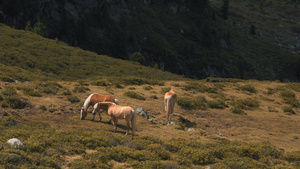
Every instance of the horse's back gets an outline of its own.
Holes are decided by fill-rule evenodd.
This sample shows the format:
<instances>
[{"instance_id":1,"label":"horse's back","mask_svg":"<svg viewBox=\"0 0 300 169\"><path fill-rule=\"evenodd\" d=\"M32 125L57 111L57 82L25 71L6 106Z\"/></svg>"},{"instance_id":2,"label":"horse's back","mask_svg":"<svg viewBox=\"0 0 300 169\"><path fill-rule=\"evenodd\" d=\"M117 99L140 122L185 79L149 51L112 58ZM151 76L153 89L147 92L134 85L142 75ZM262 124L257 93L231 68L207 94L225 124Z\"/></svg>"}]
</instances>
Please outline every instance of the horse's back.
<instances>
[{"instance_id":1,"label":"horse's back","mask_svg":"<svg viewBox=\"0 0 300 169\"><path fill-rule=\"evenodd\" d=\"M98 102L103 102L107 101L109 102L113 102L115 101L115 97L114 96L106 95L101 95L96 93L92 96L91 97L91 104L96 104Z\"/></svg>"}]
</instances>

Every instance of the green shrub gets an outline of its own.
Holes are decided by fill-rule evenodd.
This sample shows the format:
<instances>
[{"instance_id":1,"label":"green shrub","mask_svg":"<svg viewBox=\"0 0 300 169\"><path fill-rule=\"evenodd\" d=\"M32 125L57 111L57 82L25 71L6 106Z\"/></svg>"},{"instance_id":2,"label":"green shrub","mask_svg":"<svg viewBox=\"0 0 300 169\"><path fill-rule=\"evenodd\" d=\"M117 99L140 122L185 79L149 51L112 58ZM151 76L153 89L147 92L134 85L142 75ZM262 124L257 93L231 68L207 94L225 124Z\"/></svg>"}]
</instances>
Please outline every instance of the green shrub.
<instances>
[{"instance_id":1,"label":"green shrub","mask_svg":"<svg viewBox=\"0 0 300 169\"><path fill-rule=\"evenodd\" d=\"M283 111L287 113L294 114L296 114L292 107L285 106L284 108L283 106Z\"/></svg>"},{"instance_id":2,"label":"green shrub","mask_svg":"<svg viewBox=\"0 0 300 169\"><path fill-rule=\"evenodd\" d=\"M93 81L92 80L91 85L98 86L109 86L110 84L108 81L104 80L99 80L97 81Z\"/></svg>"},{"instance_id":3,"label":"green shrub","mask_svg":"<svg viewBox=\"0 0 300 169\"><path fill-rule=\"evenodd\" d=\"M75 160L68 164L68 167L71 169L76 169L91 168L95 168L96 166L96 165L90 162L84 160L78 159L80 160ZM101 168L109 168L108 166L104 165L102 165Z\"/></svg>"},{"instance_id":4,"label":"green shrub","mask_svg":"<svg viewBox=\"0 0 300 169\"><path fill-rule=\"evenodd\" d=\"M122 79L121 78L122 83L126 85L141 85L145 84L152 85L156 85L163 86L164 84L164 82L161 82L157 80L152 80L136 77L127 77Z\"/></svg>"},{"instance_id":5,"label":"green shrub","mask_svg":"<svg viewBox=\"0 0 300 169\"><path fill-rule=\"evenodd\" d=\"M164 87L162 88L161 89L161 93L164 94L170 91L171 89L171 87Z\"/></svg>"},{"instance_id":6,"label":"green shrub","mask_svg":"<svg viewBox=\"0 0 300 169\"><path fill-rule=\"evenodd\" d=\"M300 160L300 151L293 151L291 152L287 152L286 155L285 153L283 158L288 161L291 162L299 162Z\"/></svg>"},{"instance_id":7,"label":"green shrub","mask_svg":"<svg viewBox=\"0 0 300 169\"><path fill-rule=\"evenodd\" d=\"M11 95L13 96L6 96L3 105L2 103L2 107L10 107L14 109L22 109L26 107L30 107L31 106L28 101L24 98L20 96L16 95Z\"/></svg>"},{"instance_id":8,"label":"green shrub","mask_svg":"<svg viewBox=\"0 0 300 169\"><path fill-rule=\"evenodd\" d=\"M3 126L13 126L17 124L17 120L16 122L12 117L9 117L5 118L0 121L0 125Z\"/></svg>"},{"instance_id":9,"label":"green shrub","mask_svg":"<svg viewBox=\"0 0 300 169\"><path fill-rule=\"evenodd\" d=\"M220 99L216 99L218 100L208 101L207 103L208 107L218 109L225 109L223 108L228 107L228 105L226 105L225 101Z\"/></svg>"},{"instance_id":10,"label":"green shrub","mask_svg":"<svg viewBox=\"0 0 300 169\"><path fill-rule=\"evenodd\" d=\"M76 86L73 90L73 92L78 93L86 93L86 91L90 91L91 90L87 87L81 86Z\"/></svg>"},{"instance_id":11,"label":"green shrub","mask_svg":"<svg viewBox=\"0 0 300 169\"><path fill-rule=\"evenodd\" d=\"M266 165L260 162L247 157L235 157L231 158L225 159L215 164L211 165L212 168L217 169L226 169L237 168L241 169L246 168L269 168Z\"/></svg>"},{"instance_id":12,"label":"green shrub","mask_svg":"<svg viewBox=\"0 0 300 169\"><path fill-rule=\"evenodd\" d=\"M68 101L72 102L70 103L75 103L80 102L80 99L78 97L74 96L69 96L67 97Z\"/></svg>"},{"instance_id":13,"label":"green shrub","mask_svg":"<svg viewBox=\"0 0 300 169\"><path fill-rule=\"evenodd\" d=\"M128 91L124 93L126 96L132 98L140 100L145 100L147 99L140 94L136 92L132 91Z\"/></svg>"},{"instance_id":14,"label":"green shrub","mask_svg":"<svg viewBox=\"0 0 300 169\"><path fill-rule=\"evenodd\" d=\"M255 89L256 88L251 85L243 85L245 86L241 86L240 89L244 91L247 91L251 93L257 93L257 90Z\"/></svg>"},{"instance_id":15,"label":"green shrub","mask_svg":"<svg viewBox=\"0 0 300 169\"><path fill-rule=\"evenodd\" d=\"M136 62L138 62L143 65L144 63L145 65L145 60L144 56L140 55L142 54L138 52L134 52L130 57L130 60Z\"/></svg>"},{"instance_id":16,"label":"green shrub","mask_svg":"<svg viewBox=\"0 0 300 169\"><path fill-rule=\"evenodd\" d=\"M249 110L251 110L259 108L260 104L259 105L259 101L256 100L251 98L246 98L248 99L238 100L236 103L236 107L238 107L242 109Z\"/></svg>"},{"instance_id":17,"label":"green shrub","mask_svg":"<svg viewBox=\"0 0 300 169\"><path fill-rule=\"evenodd\" d=\"M49 94L57 94L60 89L61 87L62 89L62 86L56 82L43 82L37 87L42 93Z\"/></svg>"},{"instance_id":18,"label":"green shrub","mask_svg":"<svg viewBox=\"0 0 300 169\"><path fill-rule=\"evenodd\" d=\"M268 92L267 90L267 94L271 95L275 93L277 91L275 89L271 88L267 88Z\"/></svg>"},{"instance_id":19,"label":"green shrub","mask_svg":"<svg viewBox=\"0 0 300 169\"><path fill-rule=\"evenodd\" d=\"M203 96L198 96L194 98L182 97L180 97L177 101L177 103L181 108L190 110L195 109L200 109L204 110L208 107L206 107L206 102L207 102L205 97Z\"/></svg>"},{"instance_id":20,"label":"green shrub","mask_svg":"<svg viewBox=\"0 0 300 169\"><path fill-rule=\"evenodd\" d=\"M151 96L149 97L153 99L157 99L159 98L155 95L151 95L153 96ZM1 98L0 100L1 102Z\"/></svg>"},{"instance_id":21,"label":"green shrub","mask_svg":"<svg viewBox=\"0 0 300 169\"><path fill-rule=\"evenodd\" d=\"M289 90L285 90L281 92L280 95L286 103L291 105L293 107L300 107L300 103L296 98L296 96L294 92Z\"/></svg>"},{"instance_id":22,"label":"green shrub","mask_svg":"<svg viewBox=\"0 0 300 169\"><path fill-rule=\"evenodd\" d=\"M10 96L17 95L17 93L14 87L12 86L5 86L4 90L2 90L2 94L6 96Z\"/></svg>"},{"instance_id":23,"label":"green shrub","mask_svg":"<svg viewBox=\"0 0 300 169\"><path fill-rule=\"evenodd\" d=\"M41 97L42 96L37 90L32 87L26 86L24 86L20 88L23 92L24 94L35 97Z\"/></svg>"},{"instance_id":24,"label":"green shrub","mask_svg":"<svg viewBox=\"0 0 300 169\"><path fill-rule=\"evenodd\" d=\"M193 90L196 91L204 93L204 92L208 91L209 88L203 84L194 82L190 82L192 83L187 83L186 86L185 84L183 89L187 91Z\"/></svg>"},{"instance_id":25,"label":"green shrub","mask_svg":"<svg viewBox=\"0 0 300 169\"><path fill-rule=\"evenodd\" d=\"M179 150L179 158L186 159L186 160L190 160L194 165L206 165L215 163L215 159L213 153L211 151L207 150L196 149L191 147L185 147L183 150L182 148L180 152Z\"/></svg>"},{"instance_id":26,"label":"green shrub","mask_svg":"<svg viewBox=\"0 0 300 169\"><path fill-rule=\"evenodd\" d=\"M14 80L12 78L4 76L2 76L1 78L0 76L0 80L4 82L14 82Z\"/></svg>"},{"instance_id":27,"label":"green shrub","mask_svg":"<svg viewBox=\"0 0 300 169\"><path fill-rule=\"evenodd\" d=\"M237 114L246 115L246 113L241 109L243 108L237 107L233 107L231 110L231 111L233 114Z\"/></svg>"},{"instance_id":28,"label":"green shrub","mask_svg":"<svg viewBox=\"0 0 300 169\"><path fill-rule=\"evenodd\" d=\"M300 83L290 83L286 85L286 87L293 90L297 92L300 92Z\"/></svg>"},{"instance_id":29,"label":"green shrub","mask_svg":"<svg viewBox=\"0 0 300 169\"><path fill-rule=\"evenodd\" d=\"M144 86L143 89L146 90L151 90L154 89L150 86Z\"/></svg>"},{"instance_id":30,"label":"green shrub","mask_svg":"<svg viewBox=\"0 0 300 169\"><path fill-rule=\"evenodd\" d=\"M62 93L64 95L71 95L72 94L70 90L69 89L65 89Z\"/></svg>"}]
</instances>

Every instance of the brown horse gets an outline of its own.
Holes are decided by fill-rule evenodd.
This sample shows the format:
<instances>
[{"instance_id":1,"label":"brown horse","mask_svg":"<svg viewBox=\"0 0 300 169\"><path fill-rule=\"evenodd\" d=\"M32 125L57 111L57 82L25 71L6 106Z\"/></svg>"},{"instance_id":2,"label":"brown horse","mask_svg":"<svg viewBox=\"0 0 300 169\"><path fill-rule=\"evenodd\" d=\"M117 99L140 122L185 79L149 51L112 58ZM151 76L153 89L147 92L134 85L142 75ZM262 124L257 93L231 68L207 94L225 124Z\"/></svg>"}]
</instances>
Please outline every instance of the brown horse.
<instances>
[{"instance_id":1,"label":"brown horse","mask_svg":"<svg viewBox=\"0 0 300 169\"><path fill-rule=\"evenodd\" d=\"M171 89L169 92L165 93L164 99L165 109L165 110L167 114L167 120L170 121L171 119L171 117L174 111L174 107L177 100L177 94Z\"/></svg>"},{"instance_id":2,"label":"brown horse","mask_svg":"<svg viewBox=\"0 0 300 169\"><path fill-rule=\"evenodd\" d=\"M112 122L113 123L114 129L113 131L116 132L118 119L125 119L127 127L127 131L125 135L127 135L129 132L130 126L130 122L131 120L132 131L132 135L134 135L134 131L136 130L136 114L134 110L131 107L127 106L120 106L114 103L110 102L99 102L94 105L94 108L93 113L95 113L102 109L106 110L109 116L110 114Z\"/></svg>"},{"instance_id":3,"label":"brown horse","mask_svg":"<svg viewBox=\"0 0 300 169\"><path fill-rule=\"evenodd\" d=\"M80 118L81 120L85 119L85 118L87 115L87 110L90 105L92 106L96 104L98 102L102 102L106 101L113 102L117 104L119 104L118 100L113 96L107 95L101 95L97 93L94 93L90 95L85 101L82 108L81 109ZM95 114L93 112L93 118L92 120L96 119L95 118ZM100 114L100 112L99 111L100 120L101 122L102 118Z\"/></svg>"}]
</instances>

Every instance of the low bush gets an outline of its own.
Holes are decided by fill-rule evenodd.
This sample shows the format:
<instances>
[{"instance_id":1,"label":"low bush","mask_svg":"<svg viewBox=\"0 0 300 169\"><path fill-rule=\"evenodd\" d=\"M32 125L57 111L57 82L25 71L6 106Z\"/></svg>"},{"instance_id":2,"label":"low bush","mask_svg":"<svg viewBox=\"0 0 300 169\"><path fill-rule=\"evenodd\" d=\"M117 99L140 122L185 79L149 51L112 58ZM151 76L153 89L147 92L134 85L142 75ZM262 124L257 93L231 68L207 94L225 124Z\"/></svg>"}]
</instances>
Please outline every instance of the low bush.
<instances>
[{"instance_id":1,"label":"low bush","mask_svg":"<svg viewBox=\"0 0 300 169\"><path fill-rule=\"evenodd\" d=\"M184 97L180 97L177 101L177 103L181 108L190 110L195 109L200 109L205 110L207 108L206 103L207 102L205 97L203 96L198 96L194 98Z\"/></svg>"},{"instance_id":2,"label":"low bush","mask_svg":"<svg viewBox=\"0 0 300 169\"><path fill-rule=\"evenodd\" d=\"M49 94L57 94L60 89L61 88L63 87L59 84L55 82L44 82L40 83L37 87L37 90L41 91L42 93Z\"/></svg>"},{"instance_id":3,"label":"low bush","mask_svg":"<svg viewBox=\"0 0 300 169\"><path fill-rule=\"evenodd\" d=\"M237 100L235 104L235 107L238 107L242 109L248 110L252 110L256 109L260 107L259 101L256 100L251 98L246 98L248 99Z\"/></svg>"},{"instance_id":4,"label":"low bush","mask_svg":"<svg viewBox=\"0 0 300 169\"><path fill-rule=\"evenodd\" d=\"M64 95L71 95L72 94L70 90L68 89L64 89L62 93Z\"/></svg>"},{"instance_id":5,"label":"low bush","mask_svg":"<svg viewBox=\"0 0 300 169\"><path fill-rule=\"evenodd\" d=\"M15 109L22 109L26 107L30 107L31 106L29 102L24 98L18 95L13 95L11 96L6 96L4 99L3 104L2 102L2 107L9 107Z\"/></svg>"},{"instance_id":6,"label":"low bush","mask_svg":"<svg viewBox=\"0 0 300 169\"><path fill-rule=\"evenodd\" d=\"M124 93L126 96L132 98L140 100L146 100L146 98L140 94L136 92L132 91L128 91Z\"/></svg>"},{"instance_id":7,"label":"low bush","mask_svg":"<svg viewBox=\"0 0 300 169\"><path fill-rule=\"evenodd\" d=\"M86 91L90 91L91 90L87 87L83 86L76 86L72 91L76 93L86 93Z\"/></svg>"},{"instance_id":8,"label":"low bush","mask_svg":"<svg viewBox=\"0 0 300 169\"><path fill-rule=\"evenodd\" d=\"M6 87L2 90L2 94L6 96L10 96L17 95L17 93L14 87L12 86L4 86Z\"/></svg>"},{"instance_id":9,"label":"low bush","mask_svg":"<svg viewBox=\"0 0 300 169\"><path fill-rule=\"evenodd\" d=\"M225 102L224 100L218 99L217 100L209 101L207 103L208 107L218 109L224 109L225 107L229 107L228 106Z\"/></svg>"},{"instance_id":10,"label":"low bush","mask_svg":"<svg viewBox=\"0 0 300 169\"><path fill-rule=\"evenodd\" d=\"M41 97L42 96L35 88L27 86L24 86L20 87L20 90L22 90L24 94L35 97Z\"/></svg>"},{"instance_id":11,"label":"low bush","mask_svg":"<svg viewBox=\"0 0 300 169\"><path fill-rule=\"evenodd\" d=\"M110 84L108 81L104 80L99 80L97 81L93 81L92 80L91 85L98 86L109 86Z\"/></svg>"},{"instance_id":12,"label":"low bush","mask_svg":"<svg viewBox=\"0 0 300 169\"><path fill-rule=\"evenodd\" d=\"M296 96L294 92L290 90L285 90L281 92L280 95L286 103L291 105L293 107L298 107L296 108L300 107L300 103L296 98Z\"/></svg>"},{"instance_id":13,"label":"low bush","mask_svg":"<svg viewBox=\"0 0 300 169\"><path fill-rule=\"evenodd\" d=\"M146 84L151 85L156 85L163 86L164 84L165 83L157 80L151 80L142 78L134 77L127 77L129 78L125 78L121 79L121 82L126 85L142 85Z\"/></svg>"},{"instance_id":14,"label":"low bush","mask_svg":"<svg viewBox=\"0 0 300 169\"><path fill-rule=\"evenodd\" d=\"M151 95L153 96L151 96L149 97L153 99L157 99L159 98L155 95Z\"/></svg>"},{"instance_id":15,"label":"low bush","mask_svg":"<svg viewBox=\"0 0 300 169\"><path fill-rule=\"evenodd\" d=\"M285 106L284 108L283 106L283 111L290 114L296 114L296 113L293 109L293 108L289 106Z\"/></svg>"},{"instance_id":16,"label":"low bush","mask_svg":"<svg viewBox=\"0 0 300 169\"><path fill-rule=\"evenodd\" d=\"M150 86L144 86L143 89L146 90L151 90L154 89Z\"/></svg>"},{"instance_id":17,"label":"low bush","mask_svg":"<svg viewBox=\"0 0 300 169\"><path fill-rule=\"evenodd\" d=\"M247 91L251 93L257 93L257 90L255 89L256 88L251 85L243 85L245 86L241 86L239 89L243 91Z\"/></svg>"},{"instance_id":18,"label":"low bush","mask_svg":"<svg viewBox=\"0 0 300 169\"><path fill-rule=\"evenodd\" d=\"M171 87L164 87L162 88L161 89L161 93L164 94L170 91L171 89Z\"/></svg>"},{"instance_id":19,"label":"low bush","mask_svg":"<svg viewBox=\"0 0 300 169\"><path fill-rule=\"evenodd\" d=\"M231 111L233 114L237 114L246 115L246 113L239 107L233 107L231 110Z\"/></svg>"},{"instance_id":20,"label":"low bush","mask_svg":"<svg viewBox=\"0 0 300 169\"><path fill-rule=\"evenodd\" d=\"M76 103L80 102L80 99L78 97L74 96L69 96L67 97L68 101L70 101L72 103Z\"/></svg>"}]
</instances>

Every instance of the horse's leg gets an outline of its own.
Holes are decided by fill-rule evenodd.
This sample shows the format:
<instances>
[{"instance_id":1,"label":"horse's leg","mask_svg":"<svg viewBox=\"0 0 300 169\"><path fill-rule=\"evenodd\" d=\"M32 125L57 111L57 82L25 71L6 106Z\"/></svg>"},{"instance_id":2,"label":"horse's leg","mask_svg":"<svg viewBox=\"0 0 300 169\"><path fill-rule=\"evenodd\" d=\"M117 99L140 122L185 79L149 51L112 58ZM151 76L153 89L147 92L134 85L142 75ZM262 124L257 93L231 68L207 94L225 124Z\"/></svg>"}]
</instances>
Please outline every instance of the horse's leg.
<instances>
[{"instance_id":1,"label":"horse's leg","mask_svg":"<svg viewBox=\"0 0 300 169\"><path fill-rule=\"evenodd\" d=\"M100 121L102 121L102 117L101 116L102 110L100 110L99 113Z\"/></svg>"},{"instance_id":2,"label":"horse's leg","mask_svg":"<svg viewBox=\"0 0 300 169\"><path fill-rule=\"evenodd\" d=\"M114 128L113 132L116 132L117 126L117 119L116 118L112 118L112 120Z\"/></svg>"},{"instance_id":3,"label":"horse's leg","mask_svg":"<svg viewBox=\"0 0 300 169\"><path fill-rule=\"evenodd\" d=\"M95 118L95 114L98 113L94 111L92 114L93 114L93 116L92 120L93 122Z\"/></svg>"},{"instance_id":4,"label":"horse's leg","mask_svg":"<svg viewBox=\"0 0 300 169\"><path fill-rule=\"evenodd\" d=\"M126 123L127 127L127 131L125 135L128 135L129 133L130 126L129 119L127 118L125 118Z\"/></svg>"}]
</instances>

